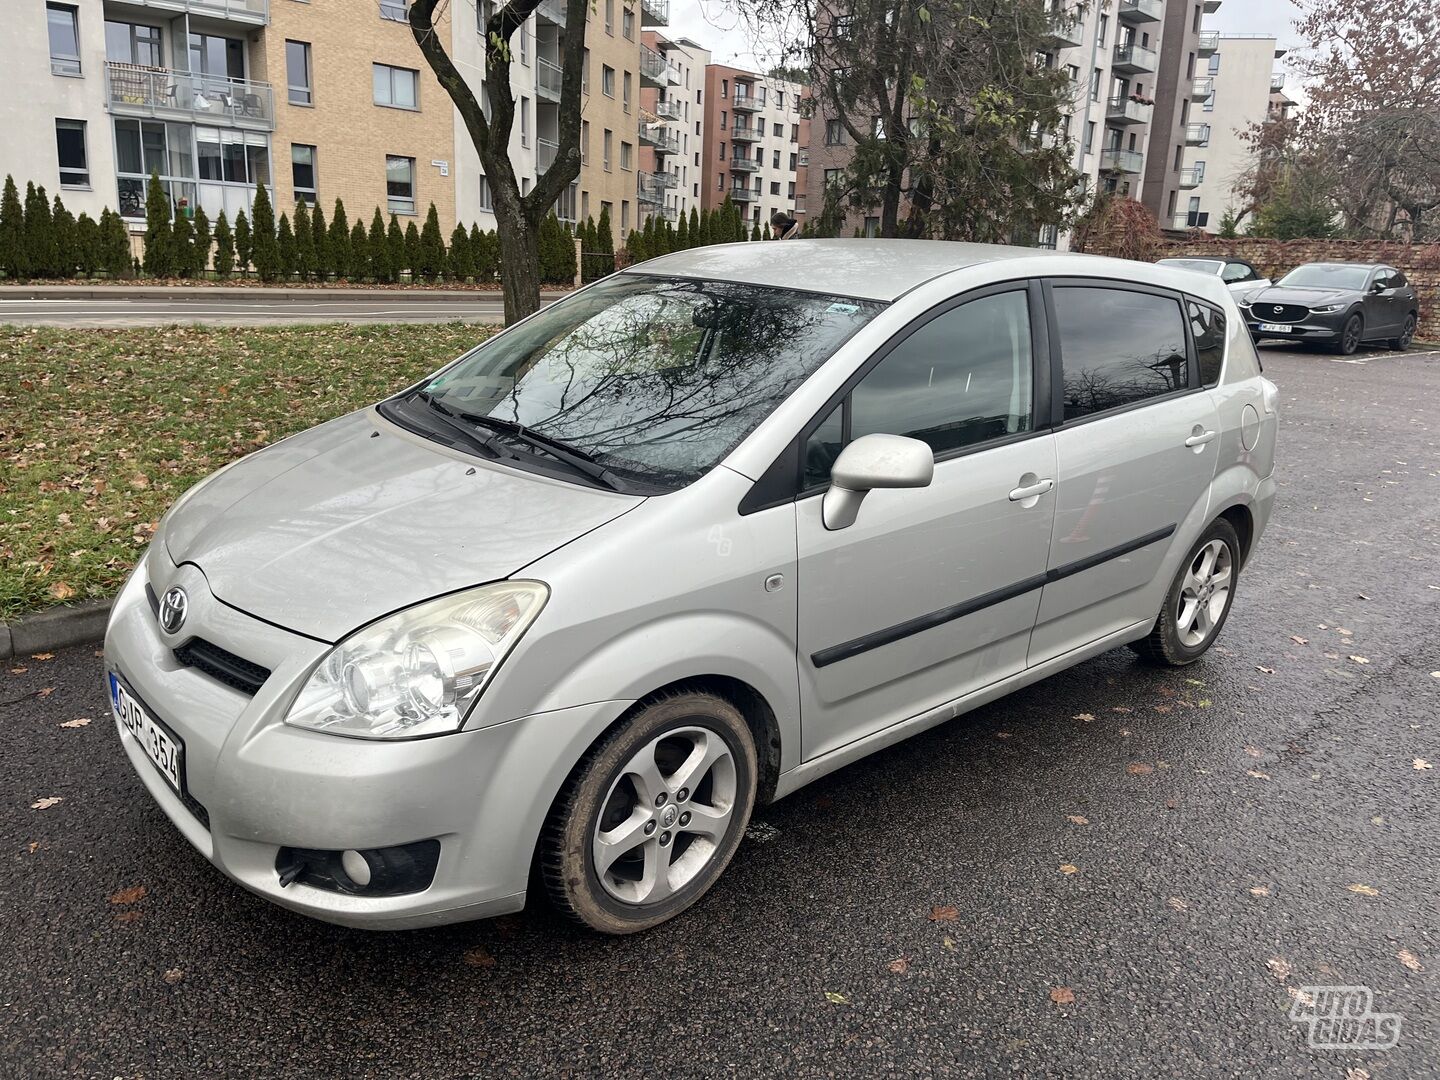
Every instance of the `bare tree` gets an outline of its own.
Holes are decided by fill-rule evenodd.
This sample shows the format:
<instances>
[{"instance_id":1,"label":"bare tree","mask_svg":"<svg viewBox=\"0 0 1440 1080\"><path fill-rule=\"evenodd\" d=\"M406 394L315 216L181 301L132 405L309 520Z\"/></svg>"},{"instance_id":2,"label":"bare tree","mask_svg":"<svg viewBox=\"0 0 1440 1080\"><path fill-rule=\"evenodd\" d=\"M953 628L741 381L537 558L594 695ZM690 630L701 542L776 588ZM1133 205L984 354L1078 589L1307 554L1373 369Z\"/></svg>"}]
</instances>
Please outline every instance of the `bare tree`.
<instances>
[{"instance_id":1,"label":"bare tree","mask_svg":"<svg viewBox=\"0 0 1440 1080\"><path fill-rule=\"evenodd\" d=\"M480 158L491 192L501 252L500 273L507 324L534 312L540 307L539 240L541 222L580 171L581 85L588 0L566 0L566 22L562 52L562 80L557 154L527 196L520 193L519 181L508 151L515 115L515 99L510 79L511 39L537 9L542 0L513 0L495 7L484 23L488 114L448 54L443 35L449 31L436 25L450 0L412 0L408 17L412 33L425 59L457 108Z\"/></svg>"}]
</instances>

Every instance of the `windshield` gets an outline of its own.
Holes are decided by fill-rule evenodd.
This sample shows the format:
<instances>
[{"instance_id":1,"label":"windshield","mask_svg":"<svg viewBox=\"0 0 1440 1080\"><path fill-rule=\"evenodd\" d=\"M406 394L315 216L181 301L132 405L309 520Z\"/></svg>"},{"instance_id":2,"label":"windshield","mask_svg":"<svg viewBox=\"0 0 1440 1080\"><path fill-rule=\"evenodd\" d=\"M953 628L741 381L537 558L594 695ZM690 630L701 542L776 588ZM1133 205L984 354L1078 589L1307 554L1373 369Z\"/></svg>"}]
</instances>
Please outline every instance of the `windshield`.
<instances>
[{"instance_id":1,"label":"windshield","mask_svg":"<svg viewBox=\"0 0 1440 1080\"><path fill-rule=\"evenodd\" d=\"M1219 273L1222 265L1220 261L1174 258L1160 260L1159 265L1170 266L1214 275Z\"/></svg>"},{"instance_id":2,"label":"windshield","mask_svg":"<svg viewBox=\"0 0 1440 1080\"><path fill-rule=\"evenodd\" d=\"M1329 264L1308 264L1296 268L1282 278L1277 284L1284 286L1297 286L1364 291L1371 270L1366 267L1348 266Z\"/></svg>"},{"instance_id":3,"label":"windshield","mask_svg":"<svg viewBox=\"0 0 1440 1080\"><path fill-rule=\"evenodd\" d=\"M884 305L873 302L745 284L621 274L540 312L526 323L477 347L424 386L421 392L459 422L478 417L511 423L582 454L615 475L672 490L706 473Z\"/></svg>"}]
</instances>

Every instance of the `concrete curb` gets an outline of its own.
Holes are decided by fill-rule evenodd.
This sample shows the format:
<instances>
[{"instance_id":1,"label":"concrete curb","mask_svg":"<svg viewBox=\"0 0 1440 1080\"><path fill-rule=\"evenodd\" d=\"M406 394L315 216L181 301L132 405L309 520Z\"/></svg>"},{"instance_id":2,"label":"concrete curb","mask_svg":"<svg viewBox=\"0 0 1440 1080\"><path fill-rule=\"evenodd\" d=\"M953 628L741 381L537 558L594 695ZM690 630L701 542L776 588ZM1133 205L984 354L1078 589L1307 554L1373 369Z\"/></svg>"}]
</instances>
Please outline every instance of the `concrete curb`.
<instances>
[{"instance_id":1,"label":"concrete curb","mask_svg":"<svg viewBox=\"0 0 1440 1080\"><path fill-rule=\"evenodd\" d=\"M112 604L112 600L94 600L44 611L8 624L0 624L0 661L76 645L98 642L103 638Z\"/></svg>"},{"instance_id":2,"label":"concrete curb","mask_svg":"<svg viewBox=\"0 0 1440 1080\"><path fill-rule=\"evenodd\" d=\"M87 299L157 299L206 302L211 300L244 298L271 301L306 302L317 300L346 299L365 301L408 302L446 300L468 300L472 302L489 299L504 303L501 290L322 288L291 288L216 286L48 286L0 285L0 300ZM555 300L567 295L567 291L542 291L543 300Z\"/></svg>"}]
</instances>

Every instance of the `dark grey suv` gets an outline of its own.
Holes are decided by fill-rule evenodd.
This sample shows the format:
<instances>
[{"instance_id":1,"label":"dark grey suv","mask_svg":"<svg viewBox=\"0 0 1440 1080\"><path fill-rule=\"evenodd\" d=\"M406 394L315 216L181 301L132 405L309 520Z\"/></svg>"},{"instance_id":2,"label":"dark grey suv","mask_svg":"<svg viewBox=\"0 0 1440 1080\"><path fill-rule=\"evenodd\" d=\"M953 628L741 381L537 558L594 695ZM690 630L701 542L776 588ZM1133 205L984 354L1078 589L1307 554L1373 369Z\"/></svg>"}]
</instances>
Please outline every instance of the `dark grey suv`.
<instances>
[{"instance_id":1,"label":"dark grey suv","mask_svg":"<svg viewBox=\"0 0 1440 1080\"><path fill-rule=\"evenodd\" d=\"M1352 354L1364 342L1381 342L1399 350L1408 346L1414 335L1419 316L1417 295L1401 271L1388 265L1348 263L1310 263L1297 267L1274 285L1249 292L1237 298L1252 337L1322 342L1344 355Z\"/></svg>"}]
</instances>

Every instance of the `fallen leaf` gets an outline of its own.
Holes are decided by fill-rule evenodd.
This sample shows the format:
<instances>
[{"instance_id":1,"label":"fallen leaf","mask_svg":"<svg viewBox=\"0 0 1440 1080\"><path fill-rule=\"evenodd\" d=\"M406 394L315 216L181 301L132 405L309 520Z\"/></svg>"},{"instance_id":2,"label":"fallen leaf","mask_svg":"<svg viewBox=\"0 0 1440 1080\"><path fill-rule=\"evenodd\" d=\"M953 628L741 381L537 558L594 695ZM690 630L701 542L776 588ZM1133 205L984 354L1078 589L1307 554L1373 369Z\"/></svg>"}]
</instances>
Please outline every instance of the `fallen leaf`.
<instances>
[{"instance_id":1,"label":"fallen leaf","mask_svg":"<svg viewBox=\"0 0 1440 1080\"><path fill-rule=\"evenodd\" d=\"M1412 951L1407 948L1402 948L1395 954L1402 964L1411 971L1419 972L1424 970L1419 958Z\"/></svg>"},{"instance_id":2,"label":"fallen leaf","mask_svg":"<svg viewBox=\"0 0 1440 1080\"><path fill-rule=\"evenodd\" d=\"M1348 891L1358 894L1372 897L1378 895L1378 890L1366 884L1360 883L1355 883L1347 886Z\"/></svg>"},{"instance_id":3,"label":"fallen leaf","mask_svg":"<svg viewBox=\"0 0 1440 1080\"><path fill-rule=\"evenodd\" d=\"M1170 897L1167 901L1167 906L1178 912L1185 912L1189 910L1189 902L1182 898L1178 897Z\"/></svg>"},{"instance_id":4,"label":"fallen leaf","mask_svg":"<svg viewBox=\"0 0 1440 1080\"><path fill-rule=\"evenodd\" d=\"M1292 635L1291 640L1299 645L1306 645L1309 643L1307 639L1298 635Z\"/></svg>"},{"instance_id":5,"label":"fallen leaf","mask_svg":"<svg viewBox=\"0 0 1440 1080\"><path fill-rule=\"evenodd\" d=\"M1067 821L1073 824L1083 826L1089 824L1089 820L1083 816L1079 815L1067 815Z\"/></svg>"},{"instance_id":6,"label":"fallen leaf","mask_svg":"<svg viewBox=\"0 0 1440 1080\"><path fill-rule=\"evenodd\" d=\"M1292 999L1306 1006L1313 1006L1315 1002L1314 996L1308 993L1308 992L1291 987L1287 987L1287 992Z\"/></svg>"},{"instance_id":7,"label":"fallen leaf","mask_svg":"<svg viewBox=\"0 0 1440 1080\"><path fill-rule=\"evenodd\" d=\"M44 797L31 804L31 808L37 810L42 810L47 809L63 801L63 797Z\"/></svg>"},{"instance_id":8,"label":"fallen leaf","mask_svg":"<svg viewBox=\"0 0 1440 1080\"><path fill-rule=\"evenodd\" d=\"M1371 1080L1371 1074L1368 1070L1361 1067L1348 1067L1346 1073L1345 1080Z\"/></svg>"},{"instance_id":9,"label":"fallen leaf","mask_svg":"<svg viewBox=\"0 0 1440 1080\"><path fill-rule=\"evenodd\" d=\"M138 910L128 911L117 913L113 916L114 920L121 923L129 923L138 921L143 914Z\"/></svg>"},{"instance_id":10,"label":"fallen leaf","mask_svg":"<svg viewBox=\"0 0 1440 1080\"><path fill-rule=\"evenodd\" d=\"M841 1005L848 1004L849 1000L847 996L841 993L830 991L825 991L825 997L830 1004Z\"/></svg>"},{"instance_id":11,"label":"fallen leaf","mask_svg":"<svg viewBox=\"0 0 1440 1080\"><path fill-rule=\"evenodd\" d=\"M1068 1005L1075 1003L1075 995L1072 989L1067 987L1054 987L1050 992L1049 996L1051 1001L1058 1005Z\"/></svg>"},{"instance_id":12,"label":"fallen leaf","mask_svg":"<svg viewBox=\"0 0 1440 1080\"><path fill-rule=\"evenodd\" d=\"M1072 719L1088 723L1094 720L1096 718L1090 713L1082 713L1073 715Z\"/></svg>"},{"instance_id":13,"label":"fallen leaf","mask_svg":"<svg viewBox=\"0 0 1440 1080\"><path fill-rule=\"evenodd\" d=\"M1247 775L1258 779L1268 781L1272 779L1271 776L1261 771L1252 769L1247 771Z\"/></svg>"},{"instance_id":14,"label":"fallen leaf","mask_svg":"<svg viewBox=\"0 0 1440 1080\"><path fill-rule=\"evenodd\" d=\"M66 722L62 722L59 726L63 728L77 728L86 726L91 723L91 719L87 717L81 717Z\"/></svg>"},{"instance_id":15,"label":"fallen leaf","mask_svg":"<svg viewBox=\"0 0 1440 1080\"><path fill-rule=\"evenodd\" d=\"M1281 957L1275 956L1266 961L1266 966L1275 977L1281 981L1287 980L1292 970L1291 965Z\"/></svg>"},{"instance_id":16,"label":"fallen leaf","mask_svg":"<svg viewBox=\"0 0 1440 1080\"><path fill-rule=\"evenodd\" d=\"M110 895L109 902L115 905L127 905L136 903L143 899L147 893L146 887L142 885L137 885L120 890Z\"/></svg>"},{"instance_id":17,"label":"fallen leaf","mask_svg":"<svg viewBox=\"0 0 1440 1080\"><path fill-rule=\"evenodd\" d=\"M494 967L496 962L494 957L483 947L477 946L466 951L462 956L462 961L470 966L488 969Z\"/></svg>"},{"instance_id":18,"label":"fallen leaf","mask_svg":"<svg viewBox=\"0 0 1440 1080\"><path fill-rule=\"evenodd\" d=\"M1244 748L1244 752L1249 756L1253 758L1259 758L1263 756L1263 751L1259 748L1252 745L1246 745Z\"/></svg>"},{"instance_id":19,"label":"fallen leaf","mask_svg":"<svg viewBox=\"0 0 1440 1080\"><path fill-rule=\"evenodd\" d=\"M1256 669L1261 672L1267 674L1275 674L1275 668L1257 665Z\"/></svg>"},{"instance_id":20,"label":"fallen leaf","mask_svg":"<svg viewBox=\"0 0 1440 1080\"><path fill-rule=\"evenodd\" d=\"M172 968L165 971L162 977L165 982L170 985L175 985L179 983L184 979L185 975L184 970L177 968Z\"/></svg>"},{"instance_id":21,"label":"fallen leaf","mask_svg":"<svg viewBox=\"0 0 1440 1080\"><path fill-rule=\"evenodd\" d=\"M10 674L15 675L20 675L26 673L29 667L21 666L9 668ZM1432 673L1439 677L1440 677L1440 673Z\"/></svg>"},{"instance_id":22,"label":"fallen leaf","mask_svg":"<svg viewBox=\"0 0 1440 1080\"><path fill-rule=\"evenodd\" d=\"M1366 657L1355 655L1351 655L1347 658L1360 665L1368 665L1371 661Z\"/></svg>"},{"instance_id":23,"label":"fallen leaf","mask_svg":"<svg viewBox=\"0 0 1440 1080\"><path fill-rule=\"evenodd\" d=\"M931 908L929 916L930 921L937 922L946 922L957 921L959 916L958 906L950 905L938 905Z\"/></svg>"},{"instance_id":24,"label":"fallen leaf","mask_svg":"<svg viewBox=\"0 0 1440 1080\"><path fill-rule=\"evenodd\" d=\"M1012 737L1011 733L1002 731L1002 732L995 732L995 738L1000 739L1008 739Z\"/></svg>"},{"instance_id":25,"label":"fallen leaf","mask_svg":"<svg viewBox=\"0 0 1440 1080\"><path fill-rule=\"evenodd\" d=\"M1196 702L1198 707L1203 708L1210 707L1212 703L1210 699L1201 699Z\"/></svg>"},{"instance_id":26,"label":"fallen leaf","mask_svg":"<svg viewBox=\"0 0 1440 1080\"><path fill-rule=\"evenodd\" d=\"M1185 681L1187 685L1196 686L1203 686L1206 684L1201 680L1191 678L1187 678Z\"/></svg>"},{"instance_id":27,"label":"fallen leaf","mask_svg":"<svg viewBox=\"0 0 1440 1080\"><path fill-rule=\"evenodd\" d=\"M1144 775L1154 771L1154 767L1147 763L1139 762L1135 762L1127 765L1126 770L1130 775Z\"/></svg>"},{"instance_id":28,"label":"fallen leaf","mask_svg":"<svg viewBox=\"0 0 1440 1080\"><path fill-rule=\"evenodd\" d=\"M1071 875L1078 873L1078 867L1069 863L1060 865L1059 869L1062 874Z\"/></svg>"},{"instance_id":29,"label":"fallen leaf","mask_svg":"<svg viewBox=\"0 0 1440 1080\"><path fill-rule=\"evenodd\" d=\"M1167 704L1166 704L1152 706L1154 711L1159 714L1167 714L1171 712L1173 707Z\"/></svg>"},{"instance_id":30,"label":"fallen leaf","mask_svg":"<svg viewBox=\"0 0 1440 1080\"><path fill-rule=\"evenodd\" d=\"M1371 818L1371 824L1377 827L1382 827L1385 823L1384 815L1378 815Z\"/></svg>"},{"instance_id":31,"label":"fallen leaf","mask_svg":"<svg viewBox=\"0 0 1440 1080\"><path fill-rule=\"evenodd\" d=\"M28 852L32 854L36 852L40 846L40 842L30 842L28 846Z\"/></svg>"},{"instance_id":32,"label":"fallen leaf","mask_svg":"<svg viewBox=\"0 0 1440 1080\"><path fill-rule=\"evenodd\" d=\"M40 652L42 653L32 654L30 658L34 660L43 662L52 660L54 658L54 654L50 652Z\"/></svg>"},{"instance_id":33,"label":"fallen leaf","mask_svg":"<svg viewBox=\"0 0 1440 1080\"><path fill-rule=\"evenodd\" d=\"M1129 714L1133 712L1133 708L1122 706L1113 706L1110 711L1119 714Z\"/></svg>"},{"instance_id":34,"label":"fallen leaf","mask_svg":"<svg viewBox=\"0 0 1440 1080\"><path fill-rule=\"evenodd\" d=\"M73 586L63 581L58 581L51 585L49 589L50 595L56 599L62 601L70 598L74 596L76 592Z\"/></svg>"},{"instance_id":35,"label":"fallen leaf","mask_svg":"<svg viewBox=\"0 0 1440 1080\"><path fill-rule=\"evenodd\" d=\"M902 956L891 961L886 966L891 973L898 974L905 974L909 969L910 963L908 958Z\"/></svg>"},{"instance_id":36,"label":"fallen leaf","mask_svg":"<svg viewBox=\"0 0 1440 1080\"><path fill-rule=\"evenodd\" d=\"M1272 895L1268 886L1261 885L1249 888L1249 893L1254 896L1261 897L1267 897Z\"/></svg>"},{"instance_id":37,"label":"fallen leaf","mask_svg":"<svg viewBox=\"0 0 1440 1080\"><path fill-rule=\"evenodd\" d=\"M1423 771L1432 769L1432 765L1428 760L1421 758L1414 758L1412 764L1413 769L1419 771Z\"/></svg>"},{"instance_id":38,"label":"fallen leaf","mask_svg":"<svg viewBox=\"0 0 1440 1080\"><path fill-rule=\"evenodd\" d=\"M949 936L946 935L942 937L942 945L944 948L954 951L957 947L955 940Z\"/></svg>"},{"instance_id":39,"label":"fallen leaf","mask_svg":"<svg viewBox=\"0 0 1440 1080\"><path fill-rule=\"evenodd\" d=\"M55 687L46 687L37 690L34 695L39 698L47 698L54 693Z\"/></svg>"}]
</instances>

